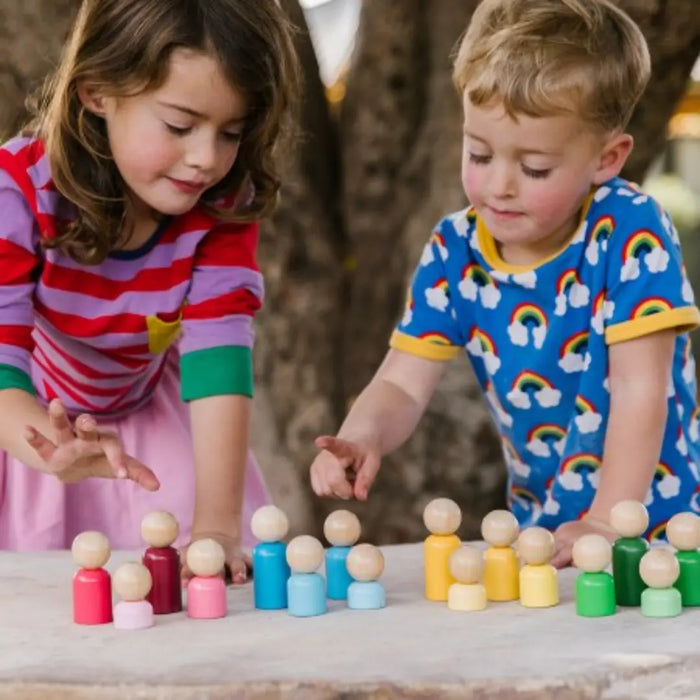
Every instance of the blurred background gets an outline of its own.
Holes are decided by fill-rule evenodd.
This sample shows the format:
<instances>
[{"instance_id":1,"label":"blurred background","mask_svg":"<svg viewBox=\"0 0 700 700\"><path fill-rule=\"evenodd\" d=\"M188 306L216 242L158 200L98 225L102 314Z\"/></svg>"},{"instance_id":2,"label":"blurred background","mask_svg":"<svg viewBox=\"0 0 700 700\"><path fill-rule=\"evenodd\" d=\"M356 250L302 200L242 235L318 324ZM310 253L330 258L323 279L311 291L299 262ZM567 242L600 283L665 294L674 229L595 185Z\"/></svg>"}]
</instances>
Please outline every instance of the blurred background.
<instances>
[{"instance_id":1,"label":"blurred background","mask_svg":"<svg viewBox=\"0 0 700 700\"><path fill-rule=\"evenodd\" d=\"M313 441L318 434L335 432L351 402L373 374L386 350L388 337L402 310L406 285L430 231L441 216L466 205L459 178L461 123L459 100L450 81L450 54L479 0L280 0L298 29L297 46L303 63L305 86L299 118L301 130L293 151L286 152L284 184L279 209L262 227L259 262L266 279L266 303L257 320L256 381L252 443L268 479L276 503L288 512L294 532L320 533L325 515L339 504L314 498L308 483L308 468L316 452ZM368 504L342 504L356 511L363 523L363 539L379 543L414 541L425 538L422 509L435 496L455 498L465 513L460 535L472 538L484 513L522 495L506 494L501 447L465 357L452 363L413 439L386 459ZM681 235L687 269L697 291L700 287L700 16L696 0L615 0L637 21L649 42L653 65L653 78L629 126L637 144L623 175L641 184L669 210ZM79 0L0 0L0 136L9 137L25 120L24 99L55 63Z\"/></svg>"}]
</instances>

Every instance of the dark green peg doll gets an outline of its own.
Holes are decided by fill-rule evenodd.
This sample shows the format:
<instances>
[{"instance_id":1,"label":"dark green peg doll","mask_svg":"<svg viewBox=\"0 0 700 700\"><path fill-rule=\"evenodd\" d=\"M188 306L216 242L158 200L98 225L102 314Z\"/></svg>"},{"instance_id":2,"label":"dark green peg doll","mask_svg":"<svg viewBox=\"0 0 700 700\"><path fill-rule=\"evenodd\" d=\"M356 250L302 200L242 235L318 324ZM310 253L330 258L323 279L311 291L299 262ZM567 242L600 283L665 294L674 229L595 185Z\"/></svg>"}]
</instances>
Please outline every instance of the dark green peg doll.
<instances>
[{"instance_id":1,"label":"dark green peg doll","mask_svg":"<svg viewBox=\"0 0 700 700\"><path fill-rule=\"evenodd\" d=\"M647 552L648 544L641 536L647 528L649 523L649 517L646 507L640 502L632 500L627 500L617 503L610 511L610 523L612 527L619 536L613 545L612 552L613 576L615 585L616 603L621 606L639 606L641 602L641 594L646 587L639 573L639 565L643 555Z\"/></svg>"},{"instance_id":2,"label":"dark green peg doll","mask_svg":"<svg viewBox=\"0 0 700 700\"><path fill-rule=\"evenodd\" d=\"M675 584L681 595L683 607L700 606L700 553L698 549L700 545L700 517L693 512L685 512L674 515L668 522L666 526L666 533L670 544L677 550L675 554L680 566L680 574Z\"/></svg>"}]
</instances>

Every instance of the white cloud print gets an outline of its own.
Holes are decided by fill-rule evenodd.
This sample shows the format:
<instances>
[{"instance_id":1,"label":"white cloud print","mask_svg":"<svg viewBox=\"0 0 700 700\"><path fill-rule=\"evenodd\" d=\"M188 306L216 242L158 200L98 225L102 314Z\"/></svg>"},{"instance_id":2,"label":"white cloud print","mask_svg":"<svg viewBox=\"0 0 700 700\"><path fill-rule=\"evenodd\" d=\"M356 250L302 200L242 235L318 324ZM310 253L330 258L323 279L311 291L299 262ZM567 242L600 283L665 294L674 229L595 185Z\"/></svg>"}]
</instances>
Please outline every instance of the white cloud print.
<instances>
[{"instance_id":1,"label":"white cloud print","mask_svg":"<svg viewBox=\"0 0 700 700\"><path fill-rule=\"evenodd\" d=\"M605 328L605 321L609 320L613 317L615 305L613 301L606 300L595 313L592 319L592 326L597 333L603 335Z\"/></svg>"},{"instance_id":2,"label":"white cloud print","mask_svg":"<svg viewBox=\"0 0 700 700\"><path fill-rule=\"evenodd\" d=\"M580 474L573 472L565 472L557 477L557 480L564 489L568 491L579 491L583 489L583 479Z\"/></svg>"},{"instance_id":3,"label":"white cloud print","mask_svg":"<svg viewBox=\"0 0 700 700\"><path fill-rule=\"evenodd\" d=\"M407 306L405 309L401 322L400 326L407 326L412 322L413 312L411 308Z\"/></svg>"},{"instance_id":4,"label":"white cloud print","mask_svg":"<svg viewBox=\"0 0 700 700\"><path fill-rule=\"evenodd\" d=\"M634 257L630 257L625 262L620 271L620 279L622 282L634 280L638 278L640 269L639 260Z\"/></svg>"},{"instance_id":5,"label":"white cloud print","mask_svg":"<svg viewBox=\"0 0 700 700\"><path fill-rule=\"evenodd\" d=\"M475 302L478 296L483 307L492 309L497 307L501 297L501 293L495 285L478 285L473 279L466 277L460 281L458 287L459 291L463 298Z\"/></svg>"},{"instance_id":6,"label":"white cloud print","mask_svg":"<svg viewBox=\"0 0 700 700\"><path fill-rule=\"evenodd\" d=\"M670 256L667 251L660 247L654 247L648 254L644 256L644 262L650 272L655 273L663 272L667 269Z\"/></svg>"},{"instance_id":7,"label":"white cloud print","mask_svg":"<svg viewBox=\"0 0 700 700\"><path fill-rule=\"evenodd\" d=\"M422 254L420 260L420 265L424 267L432 263L435 259L432 246L429 242L423 249Z\"/></svg>"},{"instance_id":8,"label":"white cloud print","mask_svg":"<svg viewBox=\"0 0 700 700\"><path fill-rule=\"evenodd\" d=\"M533 270L524 272L512 274L512 279L514 283L527 289L534 289L536 285L537 281L537 273Z\"/></svg>"},{"instance_id":9,"label":"white cloud print","mask_svg":"<svg viewBox=\"0 0 700 700\"><path fill-rule=\"evenodd\" d=\"M557 516L560 510L560 504L556 501L551 498L551 495L548 495L543 507L543 512L548 515Z\"/></svg>"},{"instance_id":10,"label":"white cloud print","mask_svg":"<svg viewBox=\"0 0 700 700\"><path fill-rule=\"evenodd\" d=\"M688 455L688 446L685 438L682 432L680 432L678 439L676 442L676 448L679 453L684 456Z\"/></svg>"},{"instance_id":11,"label":"white cloud print","mask_svg":"<svg viewBox=\"0 0 700 700\"><path fill-rule=\"evenodd\" d=\"M681 482L680 478L674 475L666 475L657 483L657 487L660 494L666 500L677 496L680 492L680 488Z\"/></svg>"},{"instance_id":12,"label":"white cloud print","mask_svg":"<svg viewBox=\"0 0 700 700\"><path fill-rule=\"evenodd\" d=\"M489 381L486 392L486 397L490 404L499 422L506 427L511 427L513 423L513 417L505 411L493 389L492 385Z\"/></svg>"},{"instance_id":13,"label":"white cloud print","mask_svg":"<svg viewBox=\"0 0 700 700\"><path fill-rule=\"evenodd\" d=\"M435 288L429 288L425 290L425 294L426 300L429 306L443 312L445 311L449 303L448 297L444 289L437 287Z\"/></svg>"},{"instance_id":14,"label":"white cloud print","mask_svg":"<svg viewBox=\"0 0 700 700\"><path fill-rule=\"evenodd\" d=\"M508 326L507 331L512 343L521 347L528 345L531 335L535 348L539 349L542 347L547 332L545 326L534 326L530 328L519 321L515 321Z\"/></svg>"},{"instance_id":15,"label":"white cloud print","mask_svg":"<svg viewBox=\"0 0 700 700\"><path fill-rule=\"evenodd\" d=\"M549 446L545 441L536 438L529 441L526 445L526 449L535 455L541 457L547 457L551 456L551 450Z\"/></svg>"},{"instance_id":16,"label":"white cloud print","mask_svg":"<svg viewBox=\"0 0 700 700\"><path fill-rule=\"evenodd\" d=\"M564 316L569 305L574 308L578 308L583 307L589 304L590 294L590 289L585 285L578 282L573 282L570 286L556 296L555 301L555 315L560 316Z\"/></svg>"},{"instance_id":17,"label":"white cloud print","mask_svg":"<svg viewBox=\"0 0 700 700\"><path fill-rule=\"evenodd\" d=\"M492 375L496 373L500 367L501 363L500 359L493 353L489 350L485 351L480 341L476 336L467 343L466 348L473 356L481 358L483 360L488 373Z\"/></svg>"},{"instance_id":18,"label":"white cloud print","mask_svg":"<svg viewBox=\"0 0 700 700\"><path fill-rule=\"evenodd\" d=\"M559 361L559 366L567 373L581 372L587 369L590 364L590 354L587 352L583 355L576 353L566 353Z\"/></svg>"},{"instance_id":19,"label":"white cloud print","mask_svg":"<svg viewBox=\"0 0 700 700\"><path fill-rule=\"evenodd\" d=\"M539 405L544 408L558 406L561 399L561 392L555 388L545 387L536 391L532 394ZM517 387L515 387L505 396L516 408L529 409L531 405L530 395Z\"/></svg>"},{"instance_id":20,"label":"white cloud print","mask_svg":"<svg viewBox=\"0 0 700 700\"><path fill-rule=\"evenodd\" d=\"M575 422L578 428L581 433L592 433L597 431L601 424L602 420L602 415L592 411L587 411L575 417Z\"/></svg>"}]
</instances>

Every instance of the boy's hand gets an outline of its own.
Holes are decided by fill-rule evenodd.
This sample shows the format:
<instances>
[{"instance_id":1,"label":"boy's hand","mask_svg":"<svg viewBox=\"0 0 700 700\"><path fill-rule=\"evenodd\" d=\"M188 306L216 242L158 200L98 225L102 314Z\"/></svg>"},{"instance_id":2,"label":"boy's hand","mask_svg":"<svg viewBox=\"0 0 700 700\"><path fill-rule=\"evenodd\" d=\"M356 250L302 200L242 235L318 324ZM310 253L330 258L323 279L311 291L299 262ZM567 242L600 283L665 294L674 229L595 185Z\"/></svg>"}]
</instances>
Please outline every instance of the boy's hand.
<instances>
[{"instance_id":1,"label":"boy's hand","mask_svg":"<svg viewBox=\"0 0 700 700\"><path fill-rule=\"evenodd\" d=\"M80 415L72 425L60 400L56 399L49 404L48 410L50 422L54 433L53 441L31 426L25 428L25 439L47 465L50 472L65 483L74 483L89 477L120 478L130 479L149 491L157 490L160 485L156 476L149 468L125 453L122 445L117 435L109 431L99 431L93 417L87 414Z\"/></svg>"},{"instance_id":2,"label":"boy's hand","mask_svg":"<svg viewBox=\"0 0 700 700\"><path fill-rule=\"evenodd\" d=\"M557 568L562 568L571 565L573 544L583 535L591 533L604 535L612 544L620 536L604 521L584 516L581 520L571 521L564 523L558 527L554 533L555 543L555 549L553 557L550 563Z\"/></svg>"},{"instance_id":3,"label":"boy's hand","mask_svg":"<svg viewBox=\"0 0 700 700\"><path fill-rule=\"evenodd\" d=\"M208 538L213 539L221 545L225 554L225 570L221 572L222 577L229 573L233 584L245 584L249 573L252 569L252 559L249 553L242 549L239 538L232 537L220 532L198 532L193 534L189 544L182 548L180 555L182 564L181 575L183 585L187 585L194 575L187 565L186 555L188 546L198 540Z\"/></svg>"},{"instance_id":4,"label":"boy's hand","mask_svg":"<svg viewBox=\"0 0 700 700\"><path fill-rule=\"evenodd\" d=\"M369 491L375 479L380 466L381 456L378 446L354 442L330 436L321 436L316 439L315 445L323 450L315 459L310 468L312 488L317 495L345 499L355 498L363 501L368 498Z\"/></svg>"}]
</instances>

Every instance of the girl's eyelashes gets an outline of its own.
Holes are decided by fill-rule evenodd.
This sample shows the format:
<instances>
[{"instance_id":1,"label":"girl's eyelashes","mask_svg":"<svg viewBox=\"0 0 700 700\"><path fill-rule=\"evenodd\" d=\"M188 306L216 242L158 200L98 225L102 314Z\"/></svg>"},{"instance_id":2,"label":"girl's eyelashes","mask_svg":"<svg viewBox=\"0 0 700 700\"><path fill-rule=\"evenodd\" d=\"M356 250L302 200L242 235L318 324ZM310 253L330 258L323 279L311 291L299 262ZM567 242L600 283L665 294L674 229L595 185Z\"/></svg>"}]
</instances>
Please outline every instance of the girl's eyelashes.
<instances>
[{"instance_id":1,"label":"girl's eyelashes","mask_svg":"<svg viewBox=\"0 0 700 700\"><path fill-rule=\"evenodd\" d=\"M191 131L191 127L183 127L171 124L167 122L163 122L168 131L173 134L181 136L185 135Z\"/></svg>"},{"instance_id":2,"label":"girl's eyelashes","mask_svg":"<svg viewBox=\"0 0 700 700\"><path fill-rule=\"evenodd\" d=\"M167 122L163 122L169 132L177 136L184 136L191 132L193 127L189 126L185 127L172 124ZM242 137L242 133L237 131L235 132L222 132L221 137L228 142L237 143L241 141Z\"/></svg>"},{"instance_id":3,"label":"girl's eyelashes","mask_svg":"<svg viewBox=\"0 0 700 700\"><path fill-rule=\"evenodd\" d=\"M490 160L491 156L487 155L470 153L469 156L470 161L476 164L487 164Z\"/></svg>"}]
</instances>

